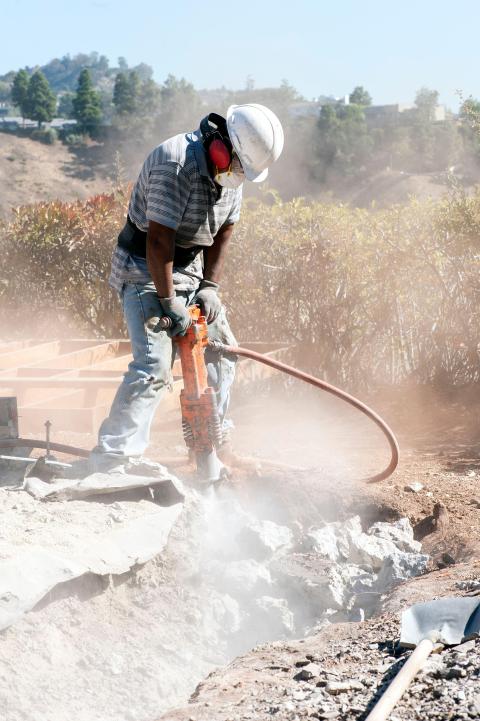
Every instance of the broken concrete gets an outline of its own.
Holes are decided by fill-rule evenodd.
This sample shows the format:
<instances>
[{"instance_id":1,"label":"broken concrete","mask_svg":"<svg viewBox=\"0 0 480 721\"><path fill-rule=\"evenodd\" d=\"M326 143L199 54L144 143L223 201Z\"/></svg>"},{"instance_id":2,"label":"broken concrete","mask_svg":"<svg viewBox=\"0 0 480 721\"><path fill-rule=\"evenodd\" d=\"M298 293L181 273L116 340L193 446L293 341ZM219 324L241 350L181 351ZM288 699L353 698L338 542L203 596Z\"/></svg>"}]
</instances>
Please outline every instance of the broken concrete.
<instances>
[{"instance_id":1,"label":"broken concrete","mask_svg":"<svg viewBox=\"0 0 480 721\"><path fill-rule=\"evenodd\" d=\"M60 705L58 721L71 710L79 721L119 721L127 696L139 699L132 720L142 721L181 701L209 671L261 642L301 636L338 620L347 620L370 615L378 602L380 572L391 582L421 568L412 561L414 544L408 521L396 525L378 524L363 532L358 517L305 530L295 521L288 526L249 513L229 491L186 494L184 503L160 509L151 498L137 502L104 498L102 503L74 498L65 502L60 494L100 488L104 479L96 474L82 481L40 485L32 481L41 492L56 489L46 498L57 498L56 502L39 502L27 493L17 491L7 497L14 534L18 541L16 548L0 541L0 579L8 578L1 563L17 566L22 553L25 575L18 588L0 588L4 598L3 625L15 622L7 631L17 656L26 643L21 631L30 627L30 610L53 588L52 600L60 582L77 579L87 586L95 579L112 578L113 587L108 602L110 606L118 594L125 594L129 601L115 611L115 622L107 627L96 615L87 624L92 630L98 628L99 643L88 634L90 648L83 649L82 636L76 637L71 598L60 599L56 613L49 603L40 613L48 616L50 624L63 613L62 637L58 644L75 643L73 666L62 659L62 674L52 673L67 699L71 689L89 681L89 673L78 674L77 664L94 672L96 686L101 688L107 683L115 686L115 699L100 705L98 715L92 714L92 706L85 703L85 688L78 689L74 706ZM23 721L21 711L34 703L32 693L20 678L13 695L12 721ZM130 478L108 474L108 483L124 489ZM88 607L102 609L101 595L74 612L85 613ZM129 649L118 636L133 624L140 634L129 631ZM41 632L38 636L38 662L49 639ZM63 536L55 541L48 529L58 528ZM150 489L155 480L147 476L141 483ZM115 585L125 571L130 571L117 590ZM34 519L36 539L27 533ZM82 521L88 516L91 529L86 530ZM37 572L46 565L51 576ZM41 711L48 717L47 697ZM148 560L143 573L137 569ZM158 531L165 524L165 535Z\"/></svg>"},{"instance_id":2,"label":"broken concrete","mask_svg":"<svg viewBox=\"0 0 480 721\"><path fill-rule=\"evenodd\" d=\"M53 552L38 546L31 546L26 550L21 550L9 559L0 563L0 630L9 626L30 610L56 586L89 573L103 576L123 574L137 564L144 563L158 555L164 548L173 525L179 516L182 508L181 503L167 508L156 509L156 512L143 516L101 535L85 535L80 545L68 555Z\"/></svg>"},{"instance_id":3,"label":"broken concrete","mask_svg":"<svg viewBox=\"0 0 480 721\"><path fill-rule=\"evenodd\" d=\"M71 480L65 479L59 479L52 483L48 483L36 477L26 477L23 489L39 500L47 500L51 501L81 499L101 495L115 494L117 496L126 491L145 488L160 489L166 505L178 503L184 500L186 492L185 488L181 481L170 473L164 466L154 475L144 476L121 473L95 473L80 479Z\"/></svg>"}]
</instances>

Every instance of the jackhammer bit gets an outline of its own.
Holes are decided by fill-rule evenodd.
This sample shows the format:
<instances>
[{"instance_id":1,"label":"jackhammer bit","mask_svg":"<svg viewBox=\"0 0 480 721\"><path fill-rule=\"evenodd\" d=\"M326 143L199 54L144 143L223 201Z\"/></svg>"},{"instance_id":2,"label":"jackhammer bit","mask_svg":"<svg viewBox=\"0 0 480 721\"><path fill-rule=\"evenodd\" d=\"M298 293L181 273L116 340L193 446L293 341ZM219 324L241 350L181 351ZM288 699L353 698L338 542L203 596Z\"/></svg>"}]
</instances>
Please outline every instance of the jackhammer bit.
<instances>
[{"instance_id":1,"label":"jackhammer bit","mask_svg":"<svg viewBox=\"0 0 480 721\"><path fill-rule=\"evenodd\" d=\"M183 336L176 336L174 340L180 356L184 386L180 395L183 436L188 449L195 457L199 480L214 483L227 478L226 469L217 456L216 449L222 442L222 426L218 411L215 390L209 386L204 355L208 342L208 329L206 320L197 306L192 306L188 308L192 319L192 324ZM164 317L159 320L155 330L168 329L171 325L171 319Z\"/></svg>"}]
</instances>

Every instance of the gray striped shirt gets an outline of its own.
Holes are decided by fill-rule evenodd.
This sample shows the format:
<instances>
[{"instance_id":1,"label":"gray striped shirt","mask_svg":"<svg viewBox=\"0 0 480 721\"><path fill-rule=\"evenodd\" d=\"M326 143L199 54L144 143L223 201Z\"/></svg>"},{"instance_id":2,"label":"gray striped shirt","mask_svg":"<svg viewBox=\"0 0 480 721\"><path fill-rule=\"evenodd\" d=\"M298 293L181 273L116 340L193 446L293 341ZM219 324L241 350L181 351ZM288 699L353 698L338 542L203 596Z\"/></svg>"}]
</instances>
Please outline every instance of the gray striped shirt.
<instances>
[{"instance_id":1,"label":"gray striped shirt","mask_svg":"<svg viewBox=\"0 0 480 721\"><path fill-rule=\"evenodd\" d=\"M177 135L155 148L145 161L138 179L133 188L128 211L131 219L142 230L147 230L149 220L151 220L176 230L176 243L182 247L200 246L211 246L216 234L223 225L237 222L239 218L242 194L242 188L234 189L223 188L219 198L218 191L208 171L205 151L198 131L194 133Z\"/></svg>"},{"instance_id":2,"label":"gray striped shirt","mask_svg":"<svg viewBox=\"0 0 480 721\"><path fill-rule=\"evenodd\" d=\"M174 229L176 244L185 248L196 246L211 246L216 235L222 226L235 223L239 220L242 197L242 187L235 189L222 188L220 194L208 171L206 155L198 130L193 133L177 135L167 140L152 151L145 161L132 191L128 212L131 219L139 229L146 231L150 220ZM120 291L125 281L148 282L152 280L146 268L145 261L131 256L118 246L114 252L109 285ZM198 282L174 271L174 285L179 290L188 290L198 286ZM198 255L194 262L187 267L190 272L201 273L201 255Z\"/></svg>"}]
</instances>

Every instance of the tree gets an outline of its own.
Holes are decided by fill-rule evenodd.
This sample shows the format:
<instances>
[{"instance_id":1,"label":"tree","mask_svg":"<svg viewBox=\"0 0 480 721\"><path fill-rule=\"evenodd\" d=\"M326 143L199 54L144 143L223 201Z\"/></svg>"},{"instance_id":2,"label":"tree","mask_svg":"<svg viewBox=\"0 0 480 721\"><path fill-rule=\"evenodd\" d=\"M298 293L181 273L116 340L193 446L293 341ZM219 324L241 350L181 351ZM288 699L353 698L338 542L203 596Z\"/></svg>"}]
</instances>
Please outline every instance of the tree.
<instances>
[{"instance_id":1,"label":"tree","mask_svg":"<svg viewBox=\"0 0 480 721\"><path fill-rule=\"evenodd\" d=\"M11 97L11 85L3 80L0 80L0 102L7 102Z\"/></svg>"},{"instance_id":2,"label":"tree","mask_svg":"<svg viewBox=\"0 0 480 721\"><path fill-rule=\"evenodd\" d=\"M31 77L28 84L25 112L27 117L37 121L39 129L43 122L49 122L53 119L56 109L56 98L46 78L39 69Z\"/></svg>"},{"instance_id":3,"label":"tree","mask_svg":"<svg viewBox=\"0 0 480 721\"><path fill-rule=\"evenodd\" d=\"M460 130L463 141L466 158L477 158L480 153L480 101L472 97L470 97L463 101L460 109L459 116L461 121Z\"/></svg>"},{"instance_id":4,"label":"tree","mask_svg":"<svg viewBox=\"0 0 480 721\"><path fill-rule=\"evenodd\" d=\"M98 94L93 87L89 70L85 67L81 72L79 78L77 92L72 101L73 109L73 116L77 121L79 130L92 136L96 133L102 118L102 112L100 98Z\"/></svg>"},{"instance_id":5,"label":"tree","mask_svg":"<svg viewBox=\"0 0 480 721\"><path fill-rule=\"evenodd\" d=\"M11 91L11 98L13 105L19 108L23 119L26 117L27 99L28 94L29 78L28 73L23 68L15 75Z\"/></svg>"},{"instance_id":6,"label":"tree","mask_svg":"<svg viewBox=\"0 0 480 721\"><path fill-rule=\"evenodd\" d=\"M372 98L368 92L363 86L356 86L352 92L349 96L349 103L364 106L370 106L372 102Z\"/></svg>"},{"instance_id":7,"label":"tree","mask_svg":"<svg viewBox=\"0 0 480 721\"><path fill-rule=\"evenodd\" d=\"M160 93L161 101L161 112L159 118L159 124L158 133L164 136L167 136L182 129L187 129L194 126L205 113L199 96L193 85L183 78L179 79L170 74L161 87Z\"/></svg>"},{"instance_id":8,"label":"tree","mask_svg":"<svg viewBox=\"0 0 480 721\"><path fill-rule=\"evenodd\" d=\"M439 95L438 91L429 89L423 86L417 93L415 99L415 104L417 108L419 117L422 121L430 123L434 120L434 113L435 109L438 104Z\"/></svg>"},{"instance_id":9,"label":"tree","mask_svg":"<svg viewBox=\"0 0 480 721\"><path fill-rule=\"evenodd\" d=\"M59 117L69 119L74 117L73 110L73 100L75 96L73 93L67 92L59 95L58 100L58 105L57 112Z\"/></svg>"},{"instance_id":10,"label":"tree","mask_svg":"<svg viewBox=\"0 0 480 721\"><path fill-rule=\"evenodd\" d=\"M435 139L436 133L433 123L435 119L435 108L438 104L439 92L423 87L417 93L415 99L416 111L414 123L411 129L412 137L412 146L417 156L419 170L428 172L436 169L436 143Z\"/></svg>"},{"instance_id":11,"label":"tree","mask_svg":"<svg viewBox=\"0 0 480 721\"><path fill-rule=\"evenodd\" d=\"M142 83L139 92L137 106L138 104L139 113L144 117L151 116L159 111L160 97L160 89L153 79L150 79Z\"/></svg>"},{"instance_id":12,"label":"tree","mask_svg":"<svg viewBox=\"0 0 480 721\"><path fill-rule=\"evenodd\" d=\"M364 171L365 166L369 160L373 142L369 134L362 108L357 105L324 105L321 109L318 125L318 133L316 141L318 164L316 175L323 183L327 179L328 173L332 170L340 175L354 177Z\"/></svg>"},{"instance_id":13,"label":"tree","mask_svg":"<svg viewBox=\"0 0 480 721\"><path fill-rule=\"evenodd\" d=\"M129 115L134 113L136 109L139 89L139 82L138 75L134 72L127 74L122 72L117 74L115 81L113 93L113 104L118 115Z\"/></svg>"}]
</instances>

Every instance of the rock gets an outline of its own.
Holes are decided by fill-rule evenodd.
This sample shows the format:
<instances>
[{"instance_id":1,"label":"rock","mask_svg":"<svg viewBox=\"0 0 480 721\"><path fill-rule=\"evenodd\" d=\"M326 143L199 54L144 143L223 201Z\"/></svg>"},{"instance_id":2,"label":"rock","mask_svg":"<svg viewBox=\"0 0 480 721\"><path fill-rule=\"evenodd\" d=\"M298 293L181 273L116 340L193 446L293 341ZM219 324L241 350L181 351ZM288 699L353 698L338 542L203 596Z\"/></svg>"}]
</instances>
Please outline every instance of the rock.
<instances>
[{"instance_id":1,"label":"rock","mask_svg":"<svg viewBox=\"0 0 480 721\"><path fill-rule=\"evenodd\" d=\"M386 559L378 575L377 587L383 590L392 585L398 583L411 577L420 575L426 572L429 556L424 554L418 554L406 553L396 550L395 553Z\"/></svg>"},{"instance_id":2,"label":"rock","mask_svg":"<svg viewBox=\"0 0 480 721\"><path fill-rule=\"evenodd\" d=\"M404 491L410 492L417 493L422 490L424 487L423 483L418 482L414 482L405 486L404 487Z\"/></svg>"},{"instance_id":3,"label":"rock","mask_svg":"<svg viewBox=\"0 0 480 721\"><path fill-rule=\"evenodd\" d=\"M466 653L475 649L475 640L471 640L467 641L455 647L455 652L461 654L462 654Z\"/></svg>"},{"instance_id":4,"label":"rock","mask_svg":"<svg viewBox=\"0 0 480 721\"><path fill-rule=\"evenodd\" d=\"M346 681L331 681L325 686L325 690L328 694L333 695L338 695L342 693L346 693L353 690L360 691L364 689L363 685L360 681L354 680L348 680Z\"/></svg>"},{"instance_id":5,"label":"rock","mask_svg":"<svg viewBox=\"0 0 480 721\"><path fill-rule=\"evenodd\" d=\"M250 559L233 561L226 564L219 562L214 562L207 565L207 570L211 572L215 586L220 590L224 591L237 598L249 598L266 594L270 591L272 584L272 579L269 571L265 566L254 560Z\"/></svg>"},{"instance_id":6,"label":"rock","mask_svg":"<svg viewBox=\"0 0 480 721\"><path fill-rule=\"evenodd\" d=\"M336 522L328 524L320 529L312 529L307 533L304 543L306 547L335 562L344 561L348 560L351 542L351 537L358 537L362 532L361 522L359 516L355 516L344 522Z\"/></svg>"},{"instance_id":7,"label":"rock","mask_svg":"<svg viewBox=\"0 0 480 721\"><path fill-rule=\"evenodd\" d=\"M260 561L270 557L275 553L281 550L286 551L292 547L293 539L293 533L288 527L279 525L267 520L253 522L242 529L236 539L242 551L243 555Z\"/></svg>"},{"instance_id":8,"label":"rock","mask_svg":"<svg viewBox=\"0 0 480 721\"><path fill-rule=\"evenodd\" d=\"M310 680L318 676L320 672L320 668L317 664L313 663L309 663L309 664L302 668L294 677L295 680L301 681L305 681Z\"/></svg>"},{"instance_id":9,"label":"rock","mask_svg":"<svg viewBox=\"0 0 480 721\"><path fill-rule=\"evenodd\" d=\"M349 562L358 564L367 563L371 565L374 571L379 571L386 559L393 556L398 550L393 542L390 539L378 538L363 533L352 542L350 551Z\"/></svg>"},{"instance_id":10,"label":"rock","mask_svg":"<svg viewBox=\"0 0 480 721\"><path fill-rule=\"evenodd\" d=\"M229 595L225 594L214 597L211 602L212 615L214 619L222 628L226 632L230 634L237 633L241 627L242 619L242 614L239 603Z\"/></svg>"},{"instance_id":11,"label":"rock","mask_svg":"<svg viewBox=\"0 0 480 721\"><path fill-rule=\"evenodd\" d=\"M421 549L421 544L414 540L414 536L413 529L408 518L402 518L392 523L379 522L372 525L368 530L367 534L392 541L398 549L405 552L418 553Z\"/></svg>"},{"instance_id":12,"label":"rock","mask_svg":"<svg viewBox=\"0 0 480 721\"><path fill-rule=\"evenodd\" d=\"M275 636L281 637L291 635L294 631L294 617L289 608L286 600L267 596L263 596L255 601L255 623L262 623L265 630L265 637L271 638Z\"/></svg>"},{"instance_id":13,"label":"rock","mask_svg":"<svg viewBox=\"0 0 480 721\"><path fill-rule=\"evenodd\" d=\"M349 621L354 622L363 622L365 619L365 612L363 608L355 608L350 611L349 616Z\"/></svg>"},{"instance_id":14,"label":"rock","mask_svg":"<svg viewBox=\"0 0 480 721\"><path fill-rule=\"evenodd\" d=\"M465 677L467 674L466 670L458 666L454 666L447 669L443 670L439 673L440 677L448 680L453 679L457 679Z\"/></svg>"}]
</instances>

